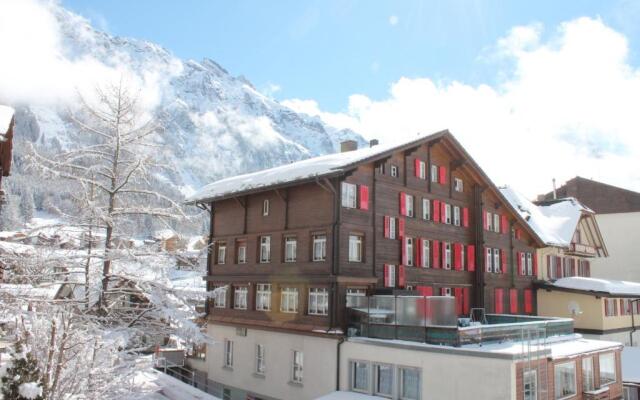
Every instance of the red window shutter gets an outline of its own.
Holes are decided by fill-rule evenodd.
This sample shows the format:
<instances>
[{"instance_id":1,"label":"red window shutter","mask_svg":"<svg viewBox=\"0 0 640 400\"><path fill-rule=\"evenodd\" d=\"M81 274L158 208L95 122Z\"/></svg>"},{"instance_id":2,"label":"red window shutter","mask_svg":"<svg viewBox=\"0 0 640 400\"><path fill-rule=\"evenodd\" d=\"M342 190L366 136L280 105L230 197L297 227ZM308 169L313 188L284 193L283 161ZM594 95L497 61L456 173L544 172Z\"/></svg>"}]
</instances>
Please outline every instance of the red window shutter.
<instances>
[{"instance_id":1,"label":"red window shutter","mask_svg":"<svg viewBox=\"0 0 640 400\"><path fill-rule=\"evenodd\" d=\"M503 215L501 217L501 232L502 234L506 234L508 231L508 221L507 216Z\"/></svg>"},{"instance_id":2,"label":"red window shutter","mask_svg":"<svg viewBox=\"0 0 640 400\"><path fill-rule=\"evenodd\" d=\"M462 315L463 313L463 302L464 304L463 293L462 288L454 288L454 294L456 306L456 311L457 315Z\"/></svg>"},{"instance_id":3,"label":"red window shutter","mask_svg":"<svg viewBox=\"0 0 640 400\"><path fill-rule=\"evenodd\" d=\"M462 269L461 250L461 246L463 246L459 243L454 243L454 266L455 270L460 270Z\"/></svg>"},{"instance_id":4,"label":"red window shutter","mask_svg":"<svg viewBox=\"0 0 640 400\"><path fill-rule=\"evenodd\" d=\"M440 256L439 252L440 248L440 243L437 239L432 241L432 246L431 251L433 254L433 262L432 264L433 268L440 268Z\"/></svg>"},{"instance_id":5,"label":"red window shutter","mask_svg":"<svg viewBox=\"0 0 640 400\"><path fill-rule=\"evenodd\" d=\"M524 292L524 300L525 304L524 305L524 309L525 313L531 314L533 311L533 304L532 293L533 295L532 289L525 289Z\"/></svg>"},{"instance_id":6,"label":"red window shutter","mask_svg":"<svg viewBox=\"0 0 640 400\"><path fill-rule=\"evenodd\" d=\"M417 290L419 295L422 296L433 296L433 288L429 286L417 286Z\"/></svg>"},{"instance_id":7,"label":"red window shutter","mask_svg":"<svg viewBox=\"0 0 640 400\"><path fill-rule=\"evenodd\" d=\"M507 273L507 254L506 250L500 250L501 260L501 273L503 274Z\"/></svg>"},{"instance_id":8,"label":"red window shutter","mask_svg":"<svg viewBox=\"0 0 640 400\"><path fill-rule=\"evenodd\" d=\"M398 238L403 238L405 234L405 220L400 218L397 220L398 230Z\"/></svg>"},{"instance_id":9,"label":"red window shutter","mask_svg":"<svg viewBox=\"0 0 640 400\"><path fill-rule=\"evenodd\" d=\"M390 217L388 216L384 216L384 237L386 238L390 238Z\"/></svg>"},{"instance_id":10,"label":"red window shutter","mask_svg":"<svg viewBox=\"0 0 640 400\"><path fill-rule=\"evenodd\" d=\"M470 311L470 292L468 287L464 287L466 288L463 288L463 313L464 315L468 315Z\"/></svg>"},{"instance_id":11,"label":"red window shutter","mask_svg":"<svg viewBox=\"0 0 640 400\"><path fill-rule=\"evenodd\" d=\"M446 167L442 166L440 166L439 169L439 183L442 184L446 184L447 182L447 171Z\"/></svg>"},{"instance_id":12,"label":"red window shutter","mask_svg":"<svg viewBox=\"0 0 640 400\"><path fill-rule=\"evenodd\" d=\"M487 212L484 210L482 210L483 225L483 229L485 230L489 230L488 229Z\"/></svg>"},{"instance_id":13,"label":"red window shutter","mask_svg":"<svg viewBox=\"0 0 640 400\"><path fill-rule=\"evenodd\" d=\"M406 280L405 275L405 266L403 265L398 265L397 267L398 287L403 288L405 287Z\"/></svg>"},{"instance_id":14,"label":"red window shutter","mask_svg":"<svg viewBox=\"0 0 640 400\"><path fill-rule=\"evenodd\" d=\"M441 242L442 248L441 254L442 268L445 268L447 260L446 259L446 242Z\"/></svg>"},{"instance_id":15,"label":"red window shutter","mask_svg":"<svg viewBox=\"0 0 640 400\"><path fill-rule=\"evenodd\" d=\"M510 313L513 314L517 314L518 312L518 300L517 289L512 288L511 290L510 288Z\"/></svg>"},{"instance_id":16,"label":"red window shutter","mask_svg":"<svg viewBox=\"0 0 640 400\"><path fill-rule=\"evenodd\" d=\"M440 206L441 210L440 212L441 218L441 222L446 223L446 203L444 202L440 202Z\"/></svg>"},{"instance_id":17,"label":"red window shutter","mask_svg":"<svg viewBox=\"0 0 640 400\"><path fill-rule=\"evenodd\" d=\"M463 227L468 227L469 225L469 211L467 207L464 207L462 210L463 223Z\"/></svg>"},{"instance_id":18,"label":"red window shutter","mask_svg":"<svg viewBox=\"0 0 640 400\"><path fill-rule=\"evenodd\" d=\"M423 239L421 238L417 238L415 242L416 242L416 246L415 252L416 256L415 259L414 266L417 267L421 268L423 266L422 259L422 247Z\"/></svg>"},{"instance_id":19,"label":"red window shutter","mask_svg":"<svg viewBox=\"0 0 640 400\"><path fill-rule=\"evenodd\" d=\"M414 161L414 171L415 177L420 178L420 160L416 158Z\"/></svg>"},{"instance_id":20,"label":"red window shutter","mask_svg":"<svg viewBox=\"0 0 640 400\"><path fill-rule=\"evenodd\" d=\"M360 191L360 209L364 210L368 210L369 208L369 190L368 186L364 185L360 185L359 189Z\"/></svg>"},{"instance_id":21,"label":"red window shutter","mask_svg":"<svg viewBox=\"0 0 640 400\"><path fill-rule=\"evenodd\" d=\"M532 254L533 272L533 274L536 278L538 274L538 273L537 252L535 250L534 251Z\"/></svg>"},{"instance_id":22,"label":"red window shutter","mask_svg":"<svg viewBox=\"0 0 640 400\"><path fill-rule=\"evenodd\" d=\"M501 288L497 288L495 289L494 290L494 311L496 314L500 314L504 313L504 298L503 289Z\"/></svg>"},{"instance_id":23,"label":"red window shutter","mask_svg":"<svg viewBox=\"0 0 640 400\"><path fill-rule=\"evenodd\" d=\"M467 248L467 265L468 271L475 271L475 246L473 245L468 245Z\"/></svg>"},{"instance_id":24,"label":"red window shutter","mask_svg":"<svg viewBox=\"0 0 640 400\"><path fill-rule=\"evenodd\" d=\"M522 275L522 263L521 252L516 252L517 270L517 275Z\"/></svg>"},{"instance_id":25,"label":"red window shutter","mask_svg":"<svg viewBox=\"0 0 640 400\"><path fill-rule=\"evenodd\" d=\"M400 192L400 214L404 216L406 216L406 195L404 192Z\"/></svg>"},{"instance_id":26,"label":"red window shutter","mask_svg":"<svg viewBox=\"0 0 640 400\"><path fill-rule=\"evenodd\" d=\"M440 201L438 200L433 200L433 221L436 222L440 222Z\"/></svg>"},{"instance_id":27,"label":"red window shutter","mask_svg":"<svg viewBox=\"0 0 640 400\"><path fill-rule=\"evenodd\" d=\"M403 236L402 241L402 264L405 264L405 266L408 262L408 255L406 250L407 250L406 246L407 242L407 238Z\"/></svg>"},{"instance_id":28,"label":"red window shutter","mask_svg":"<svg viewBox=\"0 0 640 400\"><path fill-rule=\"evenodd\" d=\"M383 268L384 282L384 287L388 287L390 286L389 277L389 266L388 264L384 264Z\"/></svg>"}]
</instances>

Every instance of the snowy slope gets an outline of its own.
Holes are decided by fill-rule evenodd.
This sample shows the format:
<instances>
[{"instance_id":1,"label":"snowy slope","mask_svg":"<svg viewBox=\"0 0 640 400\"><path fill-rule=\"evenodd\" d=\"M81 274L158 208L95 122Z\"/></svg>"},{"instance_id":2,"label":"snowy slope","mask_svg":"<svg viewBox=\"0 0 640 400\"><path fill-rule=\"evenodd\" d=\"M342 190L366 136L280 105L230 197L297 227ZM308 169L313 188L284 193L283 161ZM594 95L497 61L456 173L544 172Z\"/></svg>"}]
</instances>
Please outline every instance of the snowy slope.
<instances>
[{"instance_id":1,"label":"snowy slope","mask_svg":"<svg viewBox=\"0 0 640 400\"><path fill-rule=\"evenodd\" d=\"M59 25L65 57L70 60L92 59L111 68L126 68L137 73L146 81L154 83L152 91L160 101L154 111L164 119L166 129L160 140L161 148L156 155L161 162L172 167L170 172L156 178L184 195L189 195L204 184L229 176L258 170L334 152L338 149L340 140L356 139L361 145L365 143L361 136L351 131L338 130L325 124L315 117L299 114L257 91L246 78L234 76L212 60L206 59L200 61L179 59L163 48L148 41L112 36L94 29L87 21L52 2L51 7ZM16 159L23 155L26 141L34 143L40 148L55 151L73 146L70 132L71 126L65 116L66 107L23 105L16 105ZM26 174L24 166L18 163L14 175Z\"/></svg>"}]
</instances>

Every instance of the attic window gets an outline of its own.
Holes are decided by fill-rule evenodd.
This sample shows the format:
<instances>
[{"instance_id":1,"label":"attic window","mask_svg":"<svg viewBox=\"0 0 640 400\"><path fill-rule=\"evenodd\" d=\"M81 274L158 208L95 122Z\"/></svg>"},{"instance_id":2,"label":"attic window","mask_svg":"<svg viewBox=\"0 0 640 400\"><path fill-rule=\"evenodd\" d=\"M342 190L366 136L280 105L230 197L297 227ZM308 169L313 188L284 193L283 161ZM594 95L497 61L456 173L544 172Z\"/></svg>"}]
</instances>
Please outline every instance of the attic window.
<instances>
[{"instance_id":1,"label":"attic window","mask_svg":"<svg viewBox=\"0 0 640 400\"><path fill-rule=\"evenodd\" d=\"M398 167L395 165L391 165L391 169L390 172L392 177L398 177Z\"/></svg>"},{"instance_id":2,"label":"attic window","mask_svg":"<svg viewBox=\"0 0 640 400\"><path fill-rule=\"evenodd\" d=\"M267 216L269 215L270 207L270 203L268 199L265 199L263 202L263 216Z\"/></svg>"}]
</instances>

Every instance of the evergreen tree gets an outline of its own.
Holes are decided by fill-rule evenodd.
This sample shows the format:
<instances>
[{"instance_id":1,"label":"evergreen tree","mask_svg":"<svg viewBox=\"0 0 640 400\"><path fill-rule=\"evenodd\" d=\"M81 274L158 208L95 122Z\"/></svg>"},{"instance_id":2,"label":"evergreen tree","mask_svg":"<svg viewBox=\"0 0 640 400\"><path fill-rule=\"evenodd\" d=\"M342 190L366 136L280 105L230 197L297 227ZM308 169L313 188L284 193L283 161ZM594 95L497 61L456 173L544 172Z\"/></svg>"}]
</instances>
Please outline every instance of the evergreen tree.
<instances>
[{"instance_id":1,"label":"evergreen tree","mask_svg":"<svg viewBox=\"0 0 640 400\"><path fill-rule=\"evenodd\" d=\"M9 365L5 373L0 380L0 390L4 399L27 400L45 400L42 396L40 371L38 367L37 362L33 354L27 349L22 340L15 342L14 348L11 352L12 359L9 361Z\"/></svg>"}]
</instances>

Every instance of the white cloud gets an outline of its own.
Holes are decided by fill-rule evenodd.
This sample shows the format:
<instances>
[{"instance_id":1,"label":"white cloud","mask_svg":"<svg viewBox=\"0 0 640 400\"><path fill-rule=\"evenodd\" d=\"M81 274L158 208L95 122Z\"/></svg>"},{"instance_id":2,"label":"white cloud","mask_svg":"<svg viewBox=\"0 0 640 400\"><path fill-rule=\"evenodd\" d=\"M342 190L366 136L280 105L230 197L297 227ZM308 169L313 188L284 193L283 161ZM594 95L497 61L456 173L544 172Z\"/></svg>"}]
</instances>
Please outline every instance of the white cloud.
<instances>
[{"instance_id":1,"label":"white cloud","mask_svg":"<svg viewBox=\"0 0 640 400\"><path fill-rule=\"evenodd\" d=\"M553 176L561 182L578 175L640 191L640 119L637 114L640 101L640 69L628 63L629 46L624 36L603 24L599 19L579 18L560 25L547 41L542 40L543 27L539 24L513 28L505 38L499 40L492 54L494 60L500 60L495 75L504 78L499 85L471 85L461 82L442 82L427 78L402 78L391 85L388 98L378 101L361 94L349 96L348 111L341 113L325 113L312 101L295 99L284 103L297 110L320 117L328 123L341 128L349 127L369 137L391 142L416 136L417 132L428 133L447 128L456 136L497 184L512 184L531 196L549 190Z\"/></svg>"},{"instance_id":2,"label":"white cloud","mask_svg":"<svg viewBox=\"0 0 640 400\"><path fill-rule=\"evenodd\" d=\"M281 86L277 84L269 82L265 86L261 91L264 95L268 97L272 97L277 93L281 91Z\"/></svg>"},{"instance_id":3,"label":"white cloud","mask_svg":"<svg viewBox=\"0 0 640 400\"><path fill-rule=\"evenodd\" d=\"M399 20L398 16L394 15L391 15L389 18L389 24L392 26L394 26L398 24Z\"/></svg>"}]
</instances>

